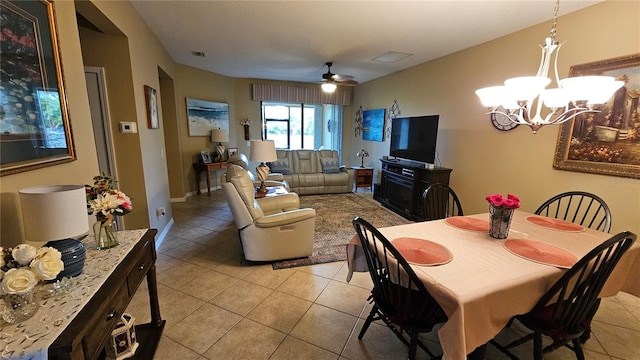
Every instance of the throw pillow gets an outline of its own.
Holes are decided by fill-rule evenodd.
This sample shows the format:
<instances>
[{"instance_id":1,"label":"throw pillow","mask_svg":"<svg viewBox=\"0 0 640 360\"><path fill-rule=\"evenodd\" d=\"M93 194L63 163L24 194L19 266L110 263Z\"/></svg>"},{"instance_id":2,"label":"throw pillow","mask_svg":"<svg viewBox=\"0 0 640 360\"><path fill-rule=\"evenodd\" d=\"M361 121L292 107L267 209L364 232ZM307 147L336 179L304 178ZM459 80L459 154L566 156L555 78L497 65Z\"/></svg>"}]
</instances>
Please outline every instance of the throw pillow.
<instances>
[{"instance_id":1,"label":"throw pillow","mask_svg":"<svg viewBox=\"0 0 640 360\"><path fill-rule=\"evenodd\" d=\"M289 166L289 163L287 158L282 158L274 162L270 162L269 165L270 171L274 173L280 173L284 175L290 175L291 173Z\"/></svg>"},{"instance_id":2,"label":"throw pillow","mask_svg":"<svg viewBox=\"0 0 640 360\"><path fill-rule=\"evenodd\" d=\"M321 158L320 160L322 165L323 173L329 174L340 173L340 167L338 163L338 159L336 158Z\"/></svg>"}]
</instances>

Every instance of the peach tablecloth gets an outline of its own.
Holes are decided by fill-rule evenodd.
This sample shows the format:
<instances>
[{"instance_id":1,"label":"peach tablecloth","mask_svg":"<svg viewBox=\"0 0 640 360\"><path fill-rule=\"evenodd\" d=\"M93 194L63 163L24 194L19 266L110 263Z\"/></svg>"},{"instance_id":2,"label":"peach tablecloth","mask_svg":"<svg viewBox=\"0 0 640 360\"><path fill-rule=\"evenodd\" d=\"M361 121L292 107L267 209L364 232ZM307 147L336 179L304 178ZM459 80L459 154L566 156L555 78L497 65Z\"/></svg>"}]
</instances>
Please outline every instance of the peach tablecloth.
<instances>
[{"instance_id":1,"label":"peach tablecloth","mask_svg":"<svg viewBox=\"0 0 640 360\"><path fill-rule=\"evenodd\" d=\"M537 301L566 270L528 260L509 252L503 245L504 240L493 239L486 233L461 230L447 224L442 219L378 229L388 239L403 237L424 238L443 245L453 254L453 261L439 266L412 266L427 288L450 318L437 333L447 359L464 360L467 354L490 340L502 330L512 316L528 312ZM525 220L530 213L515 211L508 238L534 240L547 243L566 250L580 258L596 246L613 235L588 229L583 232L566 232L545 228ZM640 284L637 280L640 275L640 242L636 242L621 260L601 293L602 297L613 296L619 291L624 291L640 297ZM347 247L350 271L366 271L366 264L359 255L357 236ZM480 219L488 219L489 214L478 214L469 216Z\"/></svg>"}]
</instances>

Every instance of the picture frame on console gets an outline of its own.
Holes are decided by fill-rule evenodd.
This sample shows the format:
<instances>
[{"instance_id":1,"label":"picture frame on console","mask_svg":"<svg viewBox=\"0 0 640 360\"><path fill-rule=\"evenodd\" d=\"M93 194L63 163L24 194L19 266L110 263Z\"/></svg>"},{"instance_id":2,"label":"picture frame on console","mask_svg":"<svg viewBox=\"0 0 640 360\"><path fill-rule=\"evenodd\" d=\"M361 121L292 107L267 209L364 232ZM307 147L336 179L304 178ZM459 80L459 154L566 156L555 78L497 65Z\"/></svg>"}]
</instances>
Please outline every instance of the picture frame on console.
<instances>
[{"instance_id":1,"label":"picture frame on console","mask_svg":"<svg viewBox=\"0 0 640 360\"><path fill-rule=\"evenodd\" d=\"M0 2L2 16L1 31L5 35L0 41L0 87L7 96L0 97L0 162L0 176L23 172L76 160L76 156L66 99L65 81L60 60L60 53L53 1L6 1Z\"/></svg>"},{"instance_id":2,"label":"picture frame on console","mask_svg":"<svg viewBox=\"0 0 640 360\"><path fill-rule=\"evenodd\" d=\"M634 178L640 178L640 97L638 91L640 87L640 53L601 61L572 66L570 70L570 77L589 75L602 75L611 76L626 82L607 103L596 108L599 112L580 115L562 124L558 136L553 166L557 169Z\"/></svg>"},{"instance_id":3,"label":"picture frame on console","mask_svg":"<svg viewBox=\"0 0 640 360\"><path fill-rule=\"evenodd\" d=\"M205 150L204 150L200 152L202 162L206 164L210 164L212 162L211 157L209 152Z\"/></svg>"}]
</instances>

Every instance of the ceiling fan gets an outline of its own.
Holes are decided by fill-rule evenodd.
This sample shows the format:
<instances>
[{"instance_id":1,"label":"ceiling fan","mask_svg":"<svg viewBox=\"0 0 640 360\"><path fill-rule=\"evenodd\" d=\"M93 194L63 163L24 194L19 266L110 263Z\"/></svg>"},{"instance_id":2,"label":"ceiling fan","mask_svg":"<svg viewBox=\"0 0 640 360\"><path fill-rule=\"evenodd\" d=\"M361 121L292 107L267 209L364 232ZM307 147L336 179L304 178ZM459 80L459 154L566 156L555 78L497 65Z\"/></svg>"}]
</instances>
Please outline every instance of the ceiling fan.
<instances>
[{"instance_id":1,"label":"ceiling fan","mask_svg":"<svg viewBox=\"0 0 640 360\"><path fill-rule=\"evenodd\" d=\"M358 82L354 80L354 77L350 75L336 74L332 73L331 70L332 62L328 62L325 64L327 67L327 72L322 75L323 82L322 87L323 91L327 92L331 92L335 91L336 85L354 86L358 84Z\"/></svg>"}]
</instances>

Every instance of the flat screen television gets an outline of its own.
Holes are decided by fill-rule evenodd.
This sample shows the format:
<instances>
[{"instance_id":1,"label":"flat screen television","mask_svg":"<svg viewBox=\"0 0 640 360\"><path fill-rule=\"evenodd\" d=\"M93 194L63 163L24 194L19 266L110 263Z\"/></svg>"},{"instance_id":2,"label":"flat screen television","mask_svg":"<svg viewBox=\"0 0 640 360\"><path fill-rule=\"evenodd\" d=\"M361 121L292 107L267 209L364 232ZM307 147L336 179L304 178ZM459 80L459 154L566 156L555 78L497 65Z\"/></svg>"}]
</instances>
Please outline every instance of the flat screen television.
<instances>
[{"instance_id":1,"label":"flat screen television","mask_svg":"<svg viewBox=\"0 0 640 360\"><path fill-rule=\"evenodd\" d=\"M436 145L439 115L396 118L392 120L392 124L390 144L390 156L404 159L417 161L431 164L435 164Z\"/></svg>"}]
</instances>

